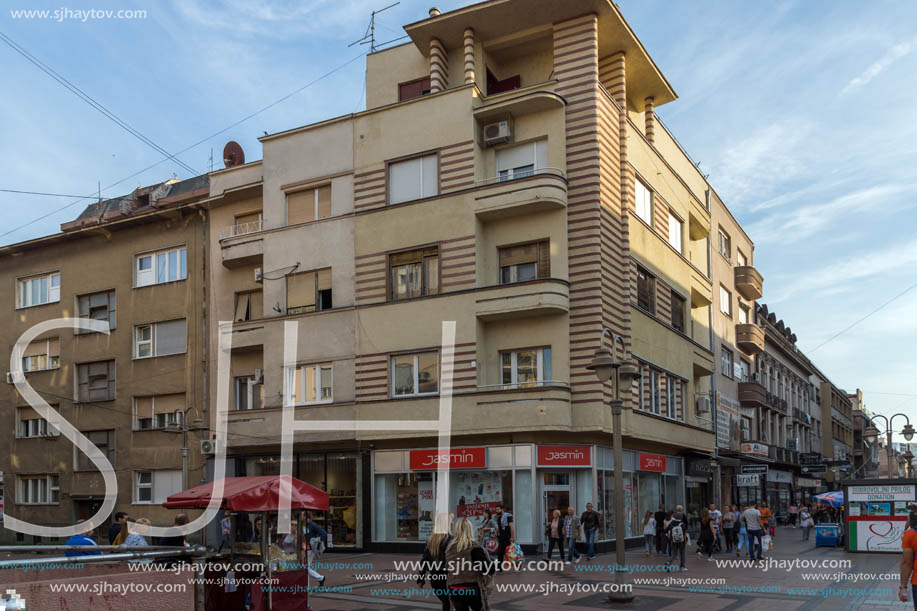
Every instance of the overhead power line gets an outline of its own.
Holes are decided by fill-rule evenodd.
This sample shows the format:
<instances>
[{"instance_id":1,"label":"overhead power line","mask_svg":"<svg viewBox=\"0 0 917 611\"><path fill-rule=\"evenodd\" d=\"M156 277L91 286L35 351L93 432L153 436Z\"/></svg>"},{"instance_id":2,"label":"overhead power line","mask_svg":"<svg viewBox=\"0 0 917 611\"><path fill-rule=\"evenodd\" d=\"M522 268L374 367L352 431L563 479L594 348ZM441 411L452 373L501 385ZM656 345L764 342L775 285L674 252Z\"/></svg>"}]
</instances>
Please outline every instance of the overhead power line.
<instances>
[{"instance_id":1,"label":"overhead power line","mask_svg":"<svg viewBox=\"0 0 917 611\"><path fill-rule=\"evenodd\" d=\"M75 95L126 131L148 146L170 159L194 176L199 173L193 168L180 160L121 119L108 109L45 63L38 59L22 46L15 42L2 32L0 32L0 39L11 48Z\"/></svg>"},{"instance_id":2,"label":"overhead power line","mask_svg":"<svg viewBox=\"0 0 917 611\"><path fill-rule=\"evenodd\" d=\"M0 189L0 192L9 193L31 195L55 197L72 197L83 198L90 197L93 195L89 195L81 196L83 195L65 194L51 193L22 190L4 189Z\"/></svg>"}]
</instances>

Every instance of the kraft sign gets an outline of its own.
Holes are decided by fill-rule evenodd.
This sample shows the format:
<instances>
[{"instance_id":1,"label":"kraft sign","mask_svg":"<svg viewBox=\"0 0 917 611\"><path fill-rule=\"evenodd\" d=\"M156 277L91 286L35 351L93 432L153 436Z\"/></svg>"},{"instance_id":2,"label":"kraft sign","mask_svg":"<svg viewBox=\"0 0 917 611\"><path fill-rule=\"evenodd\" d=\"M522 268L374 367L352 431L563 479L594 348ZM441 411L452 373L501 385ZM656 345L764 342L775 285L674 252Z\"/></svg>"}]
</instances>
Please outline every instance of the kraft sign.
<instances>
[{"instance_id":1,"label":"kraft sign","mask_svg":"<svg viewBox=\"0 0 917 611\"><path fill-rule=\"evenodd\" d=\"M410 470L431 470L439 468L440 466L451 469L476 468L486 468L486 448L462 448L460 449L451 449L449 453L441 453L437 450L415 450L410 452Z\"/></svg>"},{"instance_id":2,"label":"kraft sign","mask_svg":"<svg viewBox=\"0 0 917 611\"><path fill-rule=\"evenodd\" d=\"M591 466L591 446L538 446L537 453L537 458L538 466Z\"/></svg>"}]
</instances>

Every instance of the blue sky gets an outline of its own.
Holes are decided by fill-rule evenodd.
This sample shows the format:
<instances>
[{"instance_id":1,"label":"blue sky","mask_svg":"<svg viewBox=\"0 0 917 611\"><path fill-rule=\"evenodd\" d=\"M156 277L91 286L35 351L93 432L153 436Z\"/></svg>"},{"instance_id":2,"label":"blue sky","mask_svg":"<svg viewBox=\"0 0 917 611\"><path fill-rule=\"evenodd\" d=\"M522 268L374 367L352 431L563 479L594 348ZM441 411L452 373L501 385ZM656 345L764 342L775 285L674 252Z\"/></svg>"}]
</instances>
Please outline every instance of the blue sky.
<instances>
[{"instance_id":1,"label":"blue sky","mask_svg":"<svg viewBox=\"0 0 917 611\"><path fill-rule=\"evenodd\" d=\"M797 333L800 348L809 352L917 281L917 171L917 4L904 2L689 2L685 0L620 0L623 12L680 97L657 112L697 162L756 244L755 262L765 277L765 303ZM165 149L175 152L207 138L360 55L359 47L346 47L363 34L371 11L389 1L321 0L278 2L231 0L219 4L188 0L152 3L99 1L67 8L147 10L146 19L41 20L12 18L9 9L61 9L62 2L3 0L0 30ZM0 102L0 188L79 194L93 193L159 161L163 157L126 133L1 43L0 60L4 81ZM843 389L863 388L869 409L888 414L901 410L917 421L917 359L910 347L917 344L917 288L809 355ZM231 139L241 142L249 160L261 158L258 136L362 109L364 61L359 58L326 79L179 156L200 173L208 170L211 149L218 168L223 144ZM0 193L3 234L73 200ZM377 18L379 40L403 36L402 25L425 17L432 0L406 0ZM76 217L85 201L0 238L2 244L56 232L60 223ZM165 162L102 193L109 197L186 172ZM470 3L434 0L443 11Z\"/></svg>"}]
</instances>

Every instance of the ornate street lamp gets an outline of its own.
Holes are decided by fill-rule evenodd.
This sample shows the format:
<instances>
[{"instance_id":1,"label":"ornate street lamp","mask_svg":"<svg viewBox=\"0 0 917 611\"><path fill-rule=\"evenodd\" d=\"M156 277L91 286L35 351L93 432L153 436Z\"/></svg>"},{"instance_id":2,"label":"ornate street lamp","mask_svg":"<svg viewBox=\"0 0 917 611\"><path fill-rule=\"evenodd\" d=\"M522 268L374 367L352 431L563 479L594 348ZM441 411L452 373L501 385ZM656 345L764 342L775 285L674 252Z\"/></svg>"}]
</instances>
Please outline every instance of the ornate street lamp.
<instances>
[{"instance_id":1,"label":"ornate street lamp","mask_svg":"<svg viewBox=\"0 0 917 611\"><path fill-rule=\"evenodd\" d=\"M875 420L881 418L885 421L885 425L887 440L887 449L888 478L892 480L892 471L893 465L896 461L893 460L892 434L893 434L892 424L895 418L900 417L904 418L906 423L900 433L906 441L910 441L914 437L915 431L914 427L910 424L909 419L904 413L899 413L889 417L879 414L872 416L869 420L870 425L864 432L864 439L870 444L875 443L881 431L876 425ZM900 469L898 473L896 477L900 477Z\"/></svg>"}]
</instances>

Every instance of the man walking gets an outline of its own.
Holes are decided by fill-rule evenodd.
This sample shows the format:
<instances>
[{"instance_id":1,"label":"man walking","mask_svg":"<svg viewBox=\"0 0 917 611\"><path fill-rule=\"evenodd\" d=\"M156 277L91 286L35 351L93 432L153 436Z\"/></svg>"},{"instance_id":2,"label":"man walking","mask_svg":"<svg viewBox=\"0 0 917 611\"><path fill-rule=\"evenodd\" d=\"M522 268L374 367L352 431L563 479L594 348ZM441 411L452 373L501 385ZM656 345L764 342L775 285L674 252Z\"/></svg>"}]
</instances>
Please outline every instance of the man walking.
<instances>
[{"instance_id":1,"label":"man walking","mask_svg":"<svg viewBox=\"0 0 917 611\"><path fill-rule=\"evenodd\" d=\"M653 516L655 521L655 541L656 555L663 555L665 551L665 525L666 513L663 504L660 504Z\"/></svg>"},{"instance_id":2,"label":"man walking","mask_svg":"<svg viewBox=\"0 0 917 611\"><path fill-rule=\"evenodd\" d=\"M679 571L687 571L685 564L686 530L685 518L682 506L678 505L675 509L672 519L665 531L665 535L671 543L671 552L665 566L670 566L675 558L679 556Z\"/></svg>"},{"instance_id":3,"label":"man walking","mask_svg":"<svg viewBox=\"0 0 917 611\"><path fill-rule=\"evenodd\" d=\"M721 511L717 509L714 503L709 504L709 513L710 519L714 526L716 533L716 535L714 551L722 551L722 521L723 515Z\"/></svg>"},{"instance_id":4,"label":"man walking","mask_svg":"<svg viewBox=\"0 0 917 611\"><path fill-rule=\"evenodd\" d=\"M773 519L773 515L766 502L762 502L760 510L762 529L766 534L770 534L771 538L775 538L775 520Z\"/></svg>"},{"instance_id":5,"label":"man walking","mask_svg":"<svg viewBox=\"0 0 917 611\"><path fill-rule=\"evenodd\" d=\"M576 550L576 541L580 538L581 525L580 521L575 514L575 510L572 505L568 507L568 513L564 521L564 536L569 546L568 557L565 564L569 564L572 562L578 563L581 559L581 555Z\"/></svg>"},{"instance_id":6,"label":"man walking","mask_svg":"<svg viewBox=\"0 0 917 611\"><path fill-rule=\"evenodd\" d=\"M761 513L757 508L757 503L752 502L748 508L743 513L743 517L745 521L749 547L752 559L762 560L762 546L764 533L761 518ZM755 558L755 550L757 550L757 558Z\"/></svg>"},{"instance_id":7,"label":"man walking","mask_svg":"<svg viewBox=\"0 0 917 611\"><path fill-rule=\"evenodd\" d=\"M498 570L502 570L502 565L506 560L505 556L506 548L515 541L515 528L512 514L504 510L503 504L496 506L494 516L497 526L497 536L499 544L497 553L498 565L497 563Z\"/></svg>"},{"instance_id":8,"label":"man walking","mask_svg":"<svg viewBox=\"0 0 917 611\"><path fill-rule=\"evenodd\" d=\"M595 553L594 546L596 533L600 523L600 517L598 513L594 511L592 503L587 503L585 512L581 515L580 519L585 536L587 547L587 560L593 560Z\"/></svg>"}]
</instances>

